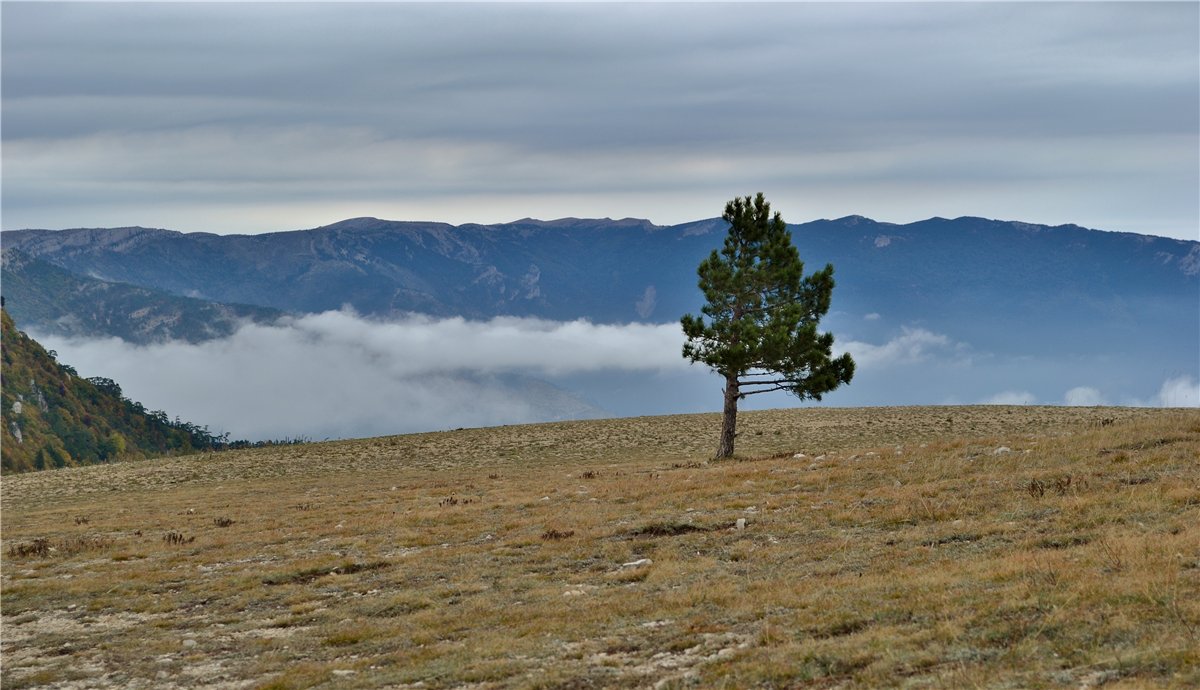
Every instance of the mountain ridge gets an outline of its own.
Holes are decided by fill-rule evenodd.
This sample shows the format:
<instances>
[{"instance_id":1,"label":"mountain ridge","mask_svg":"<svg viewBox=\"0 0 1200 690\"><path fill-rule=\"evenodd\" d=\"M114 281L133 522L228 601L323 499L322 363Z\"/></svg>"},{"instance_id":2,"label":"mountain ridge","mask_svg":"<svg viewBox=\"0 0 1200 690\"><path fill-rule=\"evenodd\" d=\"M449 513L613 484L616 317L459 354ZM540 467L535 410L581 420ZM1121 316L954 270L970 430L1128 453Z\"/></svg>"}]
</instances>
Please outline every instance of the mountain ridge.
<instances>
[{"instance_id":1,"label":"mountain ridge","mask_svg":"<svg viewBox=\"0 0 1200 690\"><path fill-rule=\"evenodd\" d=\"M171 294L145 287L106 281L76 274L44 261L28 257L18 250L10 249L0 255L4 276L5 302L15 309L14 317L23 323L32 323L45 332L73 337L86 337L103 334L142 344L176 339L194 343L230 335L242 324L248 322L263 323L277 320L285 312L265 307L222 303Z\"/></svg>"},{"instance_id":2,"label":"mountain ridge","mask_svg":"<svg viewBox=\"0 0 1200 690\"><path fill-rule=\"evenodd\" d=\"M288 312L311 313L351 306L364 315L387 317L409 312L483 319L505 315L612 323L675 318L698 305L694 267L718 245L724 221L712 219L662 227L641 219L604 220L571 218L486 225L399 221L359 217L309 229L257 235L219 235L141 228L4 231L4 250L15 249L76 274L216 302L262 306ZM855 215L790 225L802 258L813 268L833 262L838 283L834 308L860 313L890 313L899 321L940 323L985 311L1003 313L1010 305L1025 305L1033 317L1053 317L1043 302L1076 300L1098 320L1148 297L1162 297L1190 309L1200 271L1200 242L1091 229L1071 224L1052 226L969 216L894 224ZM1153 301L1131 307L1158 311Z\"/></svg>"},{"instance_id":3,"label":"mountain ridge","mask_svg":"<svg viewBox=\"0 0 1200 690\"><path fill-rule=\"evenodd\" d=\"M604 223L615 227L632 225L655 229L670 228L723 222L718 216L670 224L659 224L647 218L627 217L616 219L609 217L587 217L567 216L550 219L524 217L511 221L487 223L470 222L455 224L444 221L383 219L375 216L356 216L313 227L266 231L259 233L217 233L205 231L183 231L151 226L94 226L62 228L16 228L0 231L0 235L35 233L143 231L169 233L184 236L250 237L322 230L362 224L398 224L420 226L437 226L454 229L468 227L487 228L517 225L535 225L552 227L596 223ZM1104 229L1070 223L1051 224L968 215L954 217L934 216L907 222L885 221L858 214L851 214L834 218L821 217L798 223L788 223L791 226L830 222L851 225L859 221L881 226L903 227L933 222L983 221L1032 228L1082 230L1187 242L1199 241L1130 231Z\"/></svg>"},{"instance_id":4,"label":"mountain ridge","mask_svg":"<svg viewBox=\"0 0 1200 690\"><path fill-rule=\"evenodd\" d=\"M1200 242L976 217L935 218L904 225L848 216L789 226L808 272L833 263L836 282L831 310L821 323L861 363L861 375L832 405L929 404L1010 400L1127 402L1178 401L1200 375ZM673 324L705 303L696 280L696 266L722 243L725 225L719 218L660 228L641 221L567 219L484 225L388 221L363 217L307 230L263 235L222 236L133 229L77 231L75 240L48 232L3 235L5 250L21 250L74 275L103 277L171 295L269 307L301 317L349 308L354 323L438 323L450 318L471 321L471 329L540 328L534 322L490 320L511 317L557 323L586 321L621 331L624 324ZM687 370L646 375L617 369L535 377L619 416L703 410L710 396L707 372ZM84 355L94 347L57 338L52 343L99 373L124 378L131 390L148 391L135 356L117 357L131 364L121 370ZM539 393L483 376L463 383L499 399L538 398ZM228 425L217 407L188 408L170 393L138 393L148 400ZM316 415L306 427L258 432L263 438L304 433L327 420ZM265 335L263 329L241 329L227 341L249 345ZM329 364L359 363L359 352L349 343ZM266 330L280 337L304 337L285 320ZM528 406L544 417L565 402ZM329 350L297 356L302 369ZM100 324L93 336L122 335ZM159 378L172 376L172 362L163 362ZM44 333L45 326L25 320L32 333ZM633 366L643 353L631 350L626 360ZM390 384L417 390L406 377ZM382 421L370 433L390 431ZM320 435L346 434L333 427Z\"/></svg>"}]
</instances>

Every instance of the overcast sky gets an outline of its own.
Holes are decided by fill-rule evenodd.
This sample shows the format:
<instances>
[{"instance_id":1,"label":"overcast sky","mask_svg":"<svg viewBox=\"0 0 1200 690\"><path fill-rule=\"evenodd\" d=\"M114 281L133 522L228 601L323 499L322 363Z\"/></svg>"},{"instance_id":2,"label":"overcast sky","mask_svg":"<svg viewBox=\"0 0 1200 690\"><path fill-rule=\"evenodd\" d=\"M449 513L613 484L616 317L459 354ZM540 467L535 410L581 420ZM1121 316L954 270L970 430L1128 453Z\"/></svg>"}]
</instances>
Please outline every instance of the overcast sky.
<instances>
[{"instance_id":1,"label":"overcast sky","mask_svg":"<svg viewBox=\"0 0 1200 690\"><path fill-rule=\"evenodd\" d=\"M527 217L644 217L663 225L717 216L728 198L762 190L791 223L856 214L893 222L970 215L1200 239L1200 3L708 4L68 4L4 2L2 6L3 229L138 225L229 234L308 228L351 217L493 223Z\"/></svg>"}]
</instances>

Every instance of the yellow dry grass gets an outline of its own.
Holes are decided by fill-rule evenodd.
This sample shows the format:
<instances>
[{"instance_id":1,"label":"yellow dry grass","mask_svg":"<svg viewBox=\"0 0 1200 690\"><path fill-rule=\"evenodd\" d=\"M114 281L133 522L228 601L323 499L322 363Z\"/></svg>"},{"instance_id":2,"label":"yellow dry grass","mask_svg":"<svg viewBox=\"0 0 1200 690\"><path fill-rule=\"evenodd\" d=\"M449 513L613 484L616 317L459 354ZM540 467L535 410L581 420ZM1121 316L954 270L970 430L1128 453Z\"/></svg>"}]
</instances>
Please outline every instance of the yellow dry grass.
<instances>
[{"instance_id":1,"label":"yellow dry grass","mask_svg":"<svg viewBox=\"0 0 1200 690\"><path fill-rule=\"evenodd\" d=\"M708 462L719 419L700 415L505 427L319 444L55 471L3 478L2 687L175 688L1008 687L1200 687L1200 411L1085 408L936 407L781 410L743 414L738 461Z\"/></svg>"}]
</instances>

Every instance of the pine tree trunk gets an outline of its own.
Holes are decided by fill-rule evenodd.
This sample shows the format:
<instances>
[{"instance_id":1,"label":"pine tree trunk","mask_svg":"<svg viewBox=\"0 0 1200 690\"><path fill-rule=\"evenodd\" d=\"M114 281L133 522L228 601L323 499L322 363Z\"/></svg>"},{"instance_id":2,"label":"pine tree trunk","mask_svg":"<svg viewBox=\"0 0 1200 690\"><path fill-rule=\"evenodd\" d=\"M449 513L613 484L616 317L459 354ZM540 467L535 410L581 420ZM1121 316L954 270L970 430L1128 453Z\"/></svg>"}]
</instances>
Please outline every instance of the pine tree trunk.
<instances>
[{"instance_id":1,"label":"pine tree trunk","mask_svg":"<svg viewBox=\"0 0 1200 690\"><path fill-rule=\"evenodd\" d=\"M739 393L739 383L736 375L728 375L726 379L726 384L724 392L724 405L722 429L719 448L716 454L717 459L727 458L733 456L736 431L737 408Z\"/></svg>"}]
</instances>

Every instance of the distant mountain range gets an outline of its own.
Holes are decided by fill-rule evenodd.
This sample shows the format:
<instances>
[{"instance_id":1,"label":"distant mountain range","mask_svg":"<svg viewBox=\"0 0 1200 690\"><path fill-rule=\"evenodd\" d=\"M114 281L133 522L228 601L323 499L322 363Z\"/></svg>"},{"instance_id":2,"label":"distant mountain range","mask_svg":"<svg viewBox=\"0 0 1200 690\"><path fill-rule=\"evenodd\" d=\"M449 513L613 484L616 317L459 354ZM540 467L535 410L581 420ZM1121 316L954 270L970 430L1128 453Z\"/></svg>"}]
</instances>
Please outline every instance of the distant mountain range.
<instances>
[{"instance_id":1,"label":"distant mountain range","mask_svg":"<svg viewBox=\"0 0 1200 690\"><path fill-rule=\"evenodd\" d=\"M636 321L670 322L701 305L695 273L698 262L721 243L725 226L719 218L665 227L643 220L571 219L460 226L357 218L314 229L247 236L227 236L140 228L4 231L4 291L11 311L28 328L114 335L133 340L220 337L239 319L264 320L282 312L311 313L349 306L366 316L386 317L408 312L475 318L510 315L616 323ZM1069 349L1080 353L1139 353L1153 340L1157 351L1195 359L1200 327L1200 242L978 218L932 219L900 226L854 216L790 226L809 271L831 261L835 267L834 313L878 317L875 331L908 323L1009 350ZM865 338L874 335L870 322L856 326Z\"/></svg>"},{"instance_id":2,"label":"distant mountain range","mask_svg":"<svg viewBox=\"0 0 1200 690\"><path fill-rule=\"evenodd\" d=\"M502 368L503 352L474 351L479 364L433 374L392 372L409 354L380 341L386 323L418 324L401 318L412 313L477 320L506 316L611 324L672 323L703 306L695 271L700 261L723 242L726 226L718 218L665 227L643 220L569 219L457 226L360 218L308 230L245 237L139 228L4 231L2 289L10 314L90 374L115 378L141 399L250 439L363 436L472 425L716 410L720 383L702 367L640 369L641 350L604 369ZM933 219L901 225L854 216L790 226L808 272L832 262L837 283L831 311L822 323L861 364L854 381L826 398L833 405L1024 403L1195 405L1200 374L1200 242L1085 229L973 218ZM346 308L361 315L353 330L337 335L296 325L305 315ZM747 401L748 406L789 406L794 400L775 394ZM255 403L237 413L230 403L253 394ZM131 345L86 339L117 336ZM656 354L676 345L655 340Z\"/></svg>"}]
</instances>

